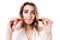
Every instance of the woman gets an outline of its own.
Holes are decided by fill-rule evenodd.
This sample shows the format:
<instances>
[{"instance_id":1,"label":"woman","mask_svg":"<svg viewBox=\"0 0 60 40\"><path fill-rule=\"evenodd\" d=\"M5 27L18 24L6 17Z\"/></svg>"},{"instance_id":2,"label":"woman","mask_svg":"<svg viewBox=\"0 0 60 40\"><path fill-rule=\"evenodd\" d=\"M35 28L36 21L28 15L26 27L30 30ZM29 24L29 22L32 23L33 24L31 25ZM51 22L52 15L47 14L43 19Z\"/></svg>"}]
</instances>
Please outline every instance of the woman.
<instances>
[{"instance_id":1,"label":"woman","mask_svg":"<svg viewBox=\"0 0 60 40\"><path fill-rule=\"evenodd\" d=\"M32 3L26 2L22 6L20 10L19 16L20 15L20 18L23 18L24 20L23 21L21 20L19 22L15 21L16 23L14 23L14 25L11 26L12 21L17 20L16 18L14 18L9 22L9 25L8 25L8 30L7 30L7 40L52 40L52 33L51 33L52 21L50 19L47 19L47 18L41 18L42 21L41 22L43 25L42 29L41 27L39 27L39 20L37 20L38 18L37 8L36 8L36 5ZM16 28L17 24L19 24L18 27ZM19 18L18 19L19 19ZM20 23L20 24L19 23Z\"/></svg>"}]
</instances>

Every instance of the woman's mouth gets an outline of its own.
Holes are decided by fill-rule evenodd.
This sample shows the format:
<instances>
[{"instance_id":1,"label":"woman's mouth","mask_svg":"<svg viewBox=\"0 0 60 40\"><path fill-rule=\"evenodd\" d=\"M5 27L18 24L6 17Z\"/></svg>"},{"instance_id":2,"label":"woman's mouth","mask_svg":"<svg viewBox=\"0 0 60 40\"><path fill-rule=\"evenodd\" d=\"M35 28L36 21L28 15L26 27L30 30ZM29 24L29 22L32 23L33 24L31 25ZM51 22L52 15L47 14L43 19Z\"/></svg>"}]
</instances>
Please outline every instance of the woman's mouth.
<instances>
[{"instance_id":1,"label":"woman's mouth","mask_svg":"<svg viewBox=\"0 0 60 40\"><path fill-rule=\"evenodd\" d=\"M29 20L34 20L32 19L26 19Z\"/></svg>"}]
</instances>

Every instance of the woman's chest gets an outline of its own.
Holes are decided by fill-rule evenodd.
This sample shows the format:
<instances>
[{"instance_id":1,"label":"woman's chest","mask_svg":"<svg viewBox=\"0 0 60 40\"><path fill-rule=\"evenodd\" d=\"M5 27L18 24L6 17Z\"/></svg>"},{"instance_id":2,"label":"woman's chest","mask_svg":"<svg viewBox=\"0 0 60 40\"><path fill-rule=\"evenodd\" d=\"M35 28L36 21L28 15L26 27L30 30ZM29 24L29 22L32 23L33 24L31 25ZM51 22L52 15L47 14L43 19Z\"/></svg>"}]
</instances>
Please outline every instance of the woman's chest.
<instances>
[{"instance_id":1,"label":"woman's chest","mask_svg":"<svg viewBox=\"0 0 60 40\"><path fill-rule=\"evenodd\" d=\"M23 30L17 33L15 32L12 37L12 40L28 40L28 38L25 32ZM38 34L35 30L32 35L28 34L29 38L30 37L32 38L29 40L44 40L44 34L45 36L44 32L39 35Z\"/></svg>"}]
</instances>

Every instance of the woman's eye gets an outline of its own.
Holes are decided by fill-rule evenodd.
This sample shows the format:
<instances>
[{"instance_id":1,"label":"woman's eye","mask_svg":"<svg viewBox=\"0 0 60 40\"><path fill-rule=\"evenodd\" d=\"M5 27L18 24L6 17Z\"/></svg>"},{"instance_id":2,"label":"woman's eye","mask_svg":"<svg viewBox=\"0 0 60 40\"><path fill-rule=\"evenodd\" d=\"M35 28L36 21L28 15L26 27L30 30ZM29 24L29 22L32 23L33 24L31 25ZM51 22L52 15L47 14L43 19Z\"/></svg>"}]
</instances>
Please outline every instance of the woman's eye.
<instances>
[{"instance_id":1,"label":"woman's eye","mask_svg":"<svg viewBox=\"0 0 60 40\"><path fill-rule=\"evenodd\" d=\"M35 12L32 12L32 14L35 14Z\"/></svg>"},{"instance_id":2,"label":"woman's eye","mask_svg":"<svg viewBox=\"0 0 60 40\"><path fill-rule=\"evenodd\" d=\"M25 12L23 13L27 13L29 12Z\"/></svg>"},{"instance_id":3,"label":"woman's eye","mask_svg":"<svg viewBox=\"0 0 60 40\"><path fill-rule=\"evenodd\" d=\"M33 14L35 14L34 11Z\"/></svg>"}]
</instances>

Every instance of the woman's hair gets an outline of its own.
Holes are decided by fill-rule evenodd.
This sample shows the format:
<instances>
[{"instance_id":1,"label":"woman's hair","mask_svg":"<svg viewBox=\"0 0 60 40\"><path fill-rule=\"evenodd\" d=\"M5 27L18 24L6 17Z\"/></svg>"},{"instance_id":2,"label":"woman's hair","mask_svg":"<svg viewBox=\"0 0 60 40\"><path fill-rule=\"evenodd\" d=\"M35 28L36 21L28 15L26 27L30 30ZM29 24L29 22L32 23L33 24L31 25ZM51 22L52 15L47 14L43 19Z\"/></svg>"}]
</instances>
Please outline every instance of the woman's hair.
<instances>
[{"instance_id":1,"label":"woman's hair","mask_svg":"<svg viewBox=\"0 0 60 40\"><path fill-rule=\"evenodd\" d=\"M34 28L35 26L35 28L38 32L40 29L38 19L37 21L35 20L39 18L38 17L37 8L35 4L31 2L26 2L21 6L20 10L19 15L22 19L23 17L23 10L26 5L30 5L34 7L35 14L35 18L32 24L31 24ZM24 25L25 23L23 21L21 27L22 27L26 26Z\"/></svg>"}]
</instances>

